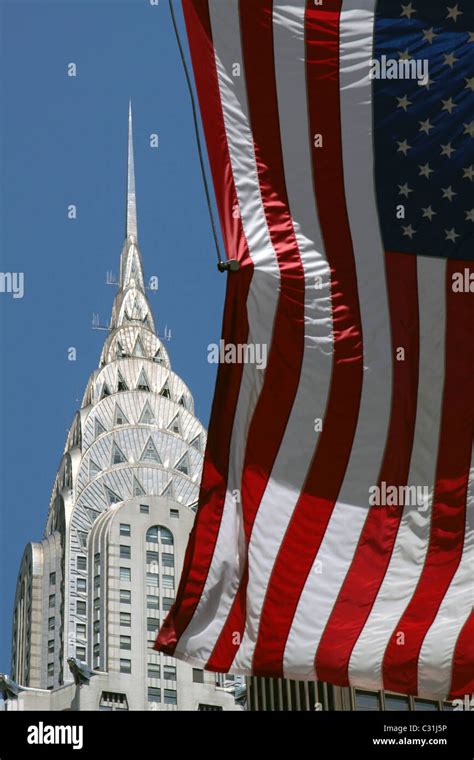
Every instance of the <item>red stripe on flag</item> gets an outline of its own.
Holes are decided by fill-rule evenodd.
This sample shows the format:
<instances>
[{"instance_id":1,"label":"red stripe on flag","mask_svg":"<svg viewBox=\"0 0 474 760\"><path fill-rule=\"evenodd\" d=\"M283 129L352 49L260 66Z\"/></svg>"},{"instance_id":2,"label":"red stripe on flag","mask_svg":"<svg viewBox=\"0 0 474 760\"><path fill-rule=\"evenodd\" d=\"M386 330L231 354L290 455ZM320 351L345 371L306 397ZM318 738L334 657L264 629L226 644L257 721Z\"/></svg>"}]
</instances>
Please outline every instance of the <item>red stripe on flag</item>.
<instances>
[{"instance_id":1,"label":"red stripe on flag","mask_svg":"<svg viewBox=\"0 0 474 760\"><path fill-rule=\"evenodd\" d=\"M321 639L316 658L316 670L320 679L341 686L349 685L348 670L351 653L370 613L389 564L403 512L403 505L393 506L372 506L368 513L353 560ZM383 482L390 486L402 486L407 485L416 419L419 354L419 326L417 292L417 268L415 256L388 252L385 258L392 341L393 371L393 389L389 431L378 486ZM396 361L396 353L401 346L405 349L404 361Z\"/></svg>"},{"instance_id":2,"label":"red stripe on flag","mask_svg":"<svg viewBox=\"0 0 474 760\"><path fill-rule=\"evenodd\" d=\"M204 128L226 250L229 258L238 258L241 263L239 272L228 276L222 333L223 340L234 345L247 343L248 327L246 304L253 268L240 218L233 218L232 211L237 201L221 105L207 0L183 0L183 7ZM201 596L209 570L221 522L228 474L230 443L244 364L219 364L202 478L198 513L189 539L176 600L159 633L154 648L172 655L181 636L191 620Z\"/></svg>"},{"instance_id":3,"label":"red stripe on flag","mask_svg":"<svg viewBox=\"0 0 474 760\"><path fill-rule=\"evenodd\" d=\"M450 699L458 698L462 698L466 695L470 695L474 694L474 671L473 667L474 657L474 608L462 629L455 648L453 663L452 681L451 686Z\"/></svg>"},{"instance_id":4,"label":"red stripe on flag","mask_svg":"<svg viewBox=\"0 0 474 760\"><path fill-rule=\"evenodd\" d=\"M283 659L285 646L300 596L320 546L343 480L351 450L356 427L362 386L362 334L353 251L344 193L339 92L339 24L341 0L327 0L322 8L315 8L309 0L305 11L307 84L311 146L315 134L323 134L324 150L312 150L313 162L312 166L319 219L327 258L331 271L331 288L334 342L333 372L325 417L317 448L301 495L295 508L275 563L265 598L253 662L253 673L263 676L283 676Z\"/></svg>"},{"instance_id":5,"label":"red stripe on flag","mask_svg":"<svg viewBox=\"0 0 474 760\"><path fill-rule=\"evenodd\" d=\"M304 298L305 286L304 273L290 213L284 174L275 77L273 47L272 0L263 0L259 3L241 0L240 7L241 35L250 118L252 128L260 189L271 240L276 253L280 274L280 291L264 382L249 429L242 479L242 509L245 535L248 546L254 521L276 457L278 453L298 387L304 350ZM245 605L248 577L247 557L239 587L228 617L206 667L211 670L225 671L230 667L240 643L245 623Z\"/></svg>"},{"instance_id":6,"label":"red stripe on flag","mask_svg":"<svg viewBox=\"0 0 474 760\"><path fill-rule=\"evenodd\" d=\"M430 539L426 561L415 592L391 637L385 653L383 670L385 689L416 695L418 660L421 646L457 569L462 555L465 530L465 514L474 425L474 406L472 402L472 392L474 377L474 342L472 338L474 326L474 300L469 292L453 292L453 274L464 271L465 262L450 260L447 264L446 288L447 312L445 347L445 380L435 489L434 493Z\"/></svg>"}]
</instances>

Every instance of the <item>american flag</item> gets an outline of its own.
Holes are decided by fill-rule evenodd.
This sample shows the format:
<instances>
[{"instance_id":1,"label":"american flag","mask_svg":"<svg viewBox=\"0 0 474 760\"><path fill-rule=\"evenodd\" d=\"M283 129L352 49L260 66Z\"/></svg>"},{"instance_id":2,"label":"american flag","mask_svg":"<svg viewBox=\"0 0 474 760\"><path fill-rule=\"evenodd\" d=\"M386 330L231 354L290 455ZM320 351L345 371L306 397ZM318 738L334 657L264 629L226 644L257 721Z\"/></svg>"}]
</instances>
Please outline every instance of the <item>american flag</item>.
<instances>
[{"instance_id":1,"label":"american flag","mask_svg":"<svg viewBox=\"0 0 474 760\"><path fill-rule=\"evenodd\" d=\"M189 541L177 599L160 632L155 648L208 670L326 682L438 698L474 692L474 231L473 167L474 13L471 1L412 0L182 0L202 120L227 255L240 261L240 270L228 274L222 337L226 344L261 344L269 347L265 370L250 363L219 365L197 518ZM426 61L429 73L422 85L415 79L371 78L372 61Z\"/></svg>"}]
</instances>

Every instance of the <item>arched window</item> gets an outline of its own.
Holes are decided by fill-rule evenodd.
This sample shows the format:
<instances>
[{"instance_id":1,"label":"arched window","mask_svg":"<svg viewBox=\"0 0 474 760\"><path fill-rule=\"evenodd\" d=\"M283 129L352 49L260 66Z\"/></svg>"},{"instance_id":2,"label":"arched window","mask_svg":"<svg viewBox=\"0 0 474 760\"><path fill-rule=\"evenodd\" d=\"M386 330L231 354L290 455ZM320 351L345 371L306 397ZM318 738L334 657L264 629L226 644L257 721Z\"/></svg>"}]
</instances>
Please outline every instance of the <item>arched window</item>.
<instances>
[{"instance_id":1,"label":"arched window","mask_svg":"<svg viewBox=\"0 0 474 760\"><path fill-rule=\"evenodd\" d=\"M152 543L158 543L158 526L154 526L150 528L149 528L146 535L146 541Z\"/></svg>"},{"instance_id":2,"label":"arched window","mask_svg":"<svg viewBox=\"0 0 474 760\"><path fill-rule=\"evenodd\" d=\"M153 648L160 627L175 601L175 562L173 533L167 528L160 525L154 525L146 530L146 558L144 568L144 577L146 588L146 603L147 625L146 639L147 655L147 673L148 701L154 701L149 689L153 689L161 694L163 689L168 686L167 681L176 678L176 671L171 675L171 668L165 664L162 668L156 652Z\"/></svg>"},{"instance_id":3,"label":"arched window","mask_svg":"<svg viewBox=\"0 0 474 760\"><path fill-rule=\"evenodd\" d=\"M146 537L146 541L150 543L160 543L166 545L173 545L174 543L172 532L163 526L153 526L147 530Z\"/></svg>"},{"instance_id":4,"label":"arched window","mask_svg":"<svg viewBox=\"0 0 474 760\"><path fill-rule=\"evenodd\" d=\"M160 531L160 542L163 544L169 545L173 545L174 542L172 533L166 528L161 526Z\"/></svg>"}]
</instances>

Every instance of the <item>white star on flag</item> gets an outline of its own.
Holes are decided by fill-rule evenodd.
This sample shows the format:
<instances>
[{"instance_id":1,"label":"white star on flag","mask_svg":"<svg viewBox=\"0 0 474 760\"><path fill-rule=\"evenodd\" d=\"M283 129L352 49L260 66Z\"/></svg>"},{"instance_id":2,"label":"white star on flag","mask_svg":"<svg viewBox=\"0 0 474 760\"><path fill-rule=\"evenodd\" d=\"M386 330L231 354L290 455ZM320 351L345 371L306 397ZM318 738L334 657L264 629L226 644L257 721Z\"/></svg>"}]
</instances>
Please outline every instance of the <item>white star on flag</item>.
<instances>
[{"instance_id":1,"label":"white star on flag","mask_svg":"<svg viewBox=\"0 0 474 760\"><path fill-rule=\"evenodd\" d=\"M399 185L399 194L404 196L408 198L409 194L410 193L414 191L410 188L409 189L408 183L403 184L405 185Z\"/></svg>"},{"instance_id":2,"label":"white star on flag","mask_svg":"<svg viewBox=\"0 0 474 760\"><path fill-rule=\"evenodd\" d=\"M418 12L413 7L411 1L409 4L405 5L401 4L402 11L400 15L401 17L405 17L409 19L411 19L412 14Z\"/></svg>"},{"instance_id":3,"label":"white star on flag","mask_svg":"<svg viewBox=\"0 0 474 760\"><path fill-rule=\"evenodd\" d=\"M412 225L404 226L402 224L403 234L404 236L408 236L412 240L413 236L416 232L412 227Z\"/></svg>"},{"instance_id":4,"label":"white star on flag","mask_svg":"<svg viewBox=\"0 0 474 760\"><path fill-rule=\"evenodd\" d=\"M452 201L452 198L458 194L453 191L451 186L450 186L446 188L441 188L443 193L443 198L447 198L450 201Z\"/></svg>"},{"instance_id":5,"label":"white star on flag","mask_svg":"<svg viewBox=\"0 0 474 760\"><path fill-rule=\"evenodd\" d=\"M447 19L451 19L455 22L457 21L457 17L463 13L463 12L458 9L458 4L454 5L456 6L451 7L447 6L448 14L446 17Z\"/></svg>"},{"instance_id":6,"label":"white star on flag","mask_svg":"<svg viewBox=\"0 0 474 760\"><path fill-rule=\"evenodd\" d=\"M426 208L422 208L423 214L423 218L428 218L431 223L432 219L432 218L437 212L433 211L431 205Z\"/></svg>"},{"instance_id":7,"label":"white star on flag","mask_svg":"<svg viewBox=\"0 0 474 760\"><path fill-rule=\"evenodd\" d=\"M457 233L456 233L454 228L451 228L451 230L445 230L446 240L448 240L454 243L455 243L457 237L461 236Z\"/></svg>"}]
</instances>

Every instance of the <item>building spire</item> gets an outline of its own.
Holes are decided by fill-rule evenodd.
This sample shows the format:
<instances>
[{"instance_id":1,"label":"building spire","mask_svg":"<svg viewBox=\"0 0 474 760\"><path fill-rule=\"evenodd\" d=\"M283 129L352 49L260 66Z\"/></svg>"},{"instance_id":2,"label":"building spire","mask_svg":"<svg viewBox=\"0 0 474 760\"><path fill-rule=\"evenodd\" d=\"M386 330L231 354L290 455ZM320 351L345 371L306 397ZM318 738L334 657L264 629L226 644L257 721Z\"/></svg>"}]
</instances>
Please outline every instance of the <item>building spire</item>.
<instances>
[{"instance_id":1,"label":"building spire","mask_svg":"<svg viewBox=\"0 0 474 760\"><path fill-rule=\"evenodd\" d=\"M150 307L147 300L142 260L137 241L137 223L132 125L132 113L131 102L129 103L128 138L127 186L126 236L122 249L120 260L120 272L117 291L114 301L110 326L111 331L134 325L152 332L156 332ZM103 351L103 358L107 353L110 341L108 338Z\"/></svg>"},{"instance_id":2,"label":"building spire","mask_svg":"<svg viewBox=\"0 0 474 760\"><path fill-rule=\"evenodd\" d=\"M130 99L129 104L128 131L128 153L127 176L127 207L126 230L126 237L129 238L133 235L136 242L137 238L137 223L136 204L135 181L133 142L132 117L132 108Z\"/></svg>"}]
</instances>

